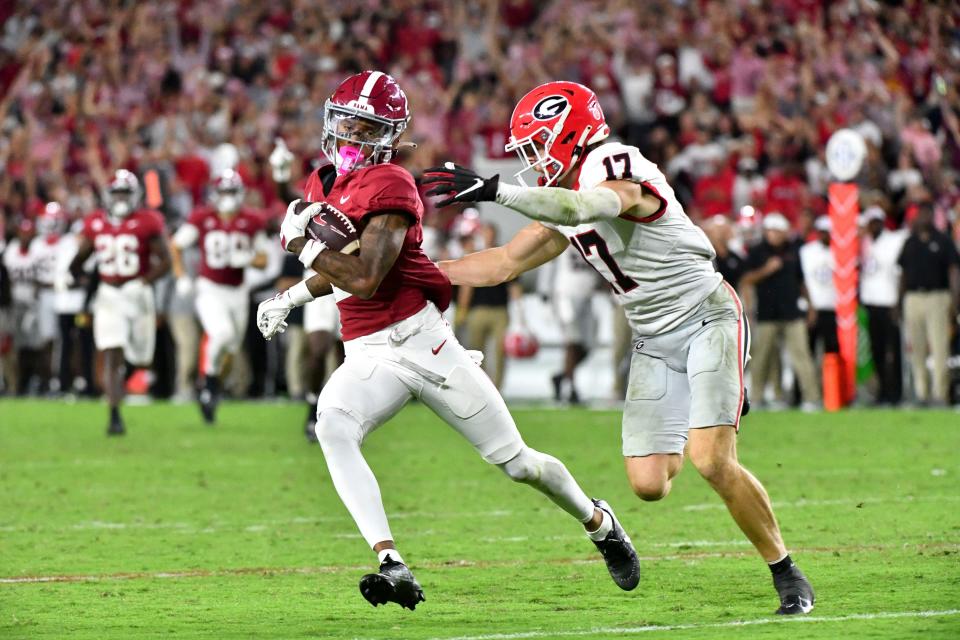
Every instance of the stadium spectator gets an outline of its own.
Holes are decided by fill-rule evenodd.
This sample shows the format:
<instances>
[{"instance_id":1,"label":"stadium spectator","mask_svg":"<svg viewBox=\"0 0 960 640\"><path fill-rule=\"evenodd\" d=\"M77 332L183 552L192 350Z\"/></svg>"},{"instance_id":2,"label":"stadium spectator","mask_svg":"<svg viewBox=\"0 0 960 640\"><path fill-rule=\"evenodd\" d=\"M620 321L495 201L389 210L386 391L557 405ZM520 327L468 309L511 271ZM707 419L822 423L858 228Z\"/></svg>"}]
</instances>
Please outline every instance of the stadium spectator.
<instances>
[{"instance_id":1,"label":"stadium spectator","mask_svg":"<svg viewBox=\"0 0 960 640\"><path fill-rule=\"evenodd\" d=\"M819 406L821 396L809 348L803 315L798 302L803 294L803 278L797 244L790 237L790 226L786 218L778 213L769 213L763 219L763 241L749 249L741 282L745 285L755 285L758 324L752 338L752 358L753 396L758 403L763 401L765 389L770 377L774 352L785 346L801 390L804 410L814 410ZM783 399L775 396L778 405Z\"/></svg>"},{"instance_id":2,"label":"stadium spectator","mask_svg":"<svg viewBox=\"0 0 960 640\"><path fill-rule=\"evenodd\" d=\"M900 268L898 260L908 233L907 229L890 231L886 227L887 215L881 207L873 205L862 214L862 223L865 227L865 235L861 246L860 301L866 310L873 365L877 375L878 387L876 399L879 404L898 405L902 398L902 386L901 331L896 311L898 307L900 294Z\"/></svg>"},{"instance_id":3,"label":"stadium spectator","mask_svg":"<svg viewBox=\"0 0 960 640\"><path fill-rule=\"evenodd\" d=\"M511 282L489 287L476 287L462 286L458 288L456 307L456 326L464 326L467 348L482 351L485 355L484 362L490 371L492 380L498 389L502 388L505 369L505 354L504 341L510 321L509 308L511 300L519 299L523 292L518 282ZM464 239L462 252L471 253L489 247L498 246L496 225L483 224L475 242L472 236Z\"/></svg>"},{"instance_id":4,"label":"stadium spectator","mask_svg":"<svg viewBox=\"0 0 960 640\"><path fill-rule=\"evenodd\" d=\"M907 336L916 399L920 404L944 405L947 400L947 362L950 339L960 303L960 257L952 239L933 225L933 207L924 203L918 208L909 237L905 241L898 263L902 271L901 283L903 315ZM932 374L928 372L927 361L928 355L932 357Z\"/></svg>"},{"instance_id":5,"label":"stadium spectator","mask_svg":"<svg viewBox=\"0 0 960 640\"><path fill-rule=\"evenodd\" d=\"M810 336L810 350L815 357L818 352L818 347L822 344L823 354L839 353L839 340L837 330L836 307L836 289L834 285L834 262L830 247L831 220L827 217L821 216L815 220L814 227L817 237L801 247L799 253L804 284L809 299L808 318L807 322Z\"/></svg>"}]
</instances>

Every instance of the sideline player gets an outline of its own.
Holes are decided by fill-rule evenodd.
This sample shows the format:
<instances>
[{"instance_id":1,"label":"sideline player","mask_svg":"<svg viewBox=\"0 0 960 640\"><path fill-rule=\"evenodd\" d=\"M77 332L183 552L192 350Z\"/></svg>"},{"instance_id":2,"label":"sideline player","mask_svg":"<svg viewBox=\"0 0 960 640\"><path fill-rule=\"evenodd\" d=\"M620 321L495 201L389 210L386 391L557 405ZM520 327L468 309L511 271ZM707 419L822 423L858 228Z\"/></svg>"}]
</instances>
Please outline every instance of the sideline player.
<instances>
[{"instance_id":1,"label":"sideline player","mask_svg":"<svg viewBox=\"0 0 960 640\"><path fill-rule=\"evenodd\" d=\"M622 431L626 472L636 494L645 501L665 498L683 461L685 447L693 465L723 499L736 522L769 565L780 600L779 614L807 613L813 608L814 594L806 578L793 563L785 547L765 489L738 461L735 438L744 402L743 373L749 342L747 322L737 295L713 268L714 250L703 232L691 223L660 170L632 146L605 141L610 131L594 92L573 82L551 82L535 88L521 99L513 112L508 152L515 149L524 165L517 178L532 170L537 174L539 187L506 185L497 176L487 179L452 163L426 171L424 182L436 185L428 194L447 196L439 203L495 201L535 220L505 245L439 264L454 284L489 286L514 278L560 255L571 244L610 284L627 313L635 339Z\"/></svg>"},{"instance_id":2,"label":"sideline player","mask_svg":"<svg viewBox=\"0 0 960 640\"><path fill-rule=\"evenodd\" d=\"M199 244L201 255L199 274L196 283L196 311L208 339L204 367L204 384L198 398L204 420L209 424L214 423L221 381L229 360L240 351L246 331L249 309L249 295L244 283L244 267L264 268L266 264L264 221L260 215L243 206L244 188L240 174L228 168L213 183L212 206L197 207L173 235L170 250L177 290L183 296L190 296L194 283L185 272L181 251L195 244Z\"/></svg>"},{"instance_id":3,"label":"sideline player","mask_svg":"<svg viewBox=\"0 0 960 640\"><path fill-rule=\"evenodd\" d=\"M390 601L412 609L424 598L421 588L397 552L382 503L379 486L359 449L365 437L416 397L465 437L485 460L500 467L511 479L532 485L581 522L604 557L613 580L624 590L634 589L639 581L639 563L630 541L605 502L588 499L561 461L526 446L499 392L440 315L452 297L451 283L421 251L423 206L411 174L390 162L410 118L406 97L395 80L380 71L366 71L344 80L325 105L323 150L332 163L312 173L306 186L305 197L316 204L298 215L292 202L281 228L281 243L318 274L260 305L257 324L267 339L283 328L288 311L321 295L335 295L340 311L346 358L324 387L318 400L316 432L337 492L380 561L380 572L363 576L359 590L373 606ZM327 251L323 242L302 238L313 209L346 216L361 230L359 255Z\"/></svg>"},{"instance_id":4,"label":"sideline player","mask_svg":"<svg viewBox=\"0 0 960 640\"><path fill-rule=\"evenodd\" d=\"M108 435L123 435L126 428L119 412L125 380L124 359L136 366L148 366L152 363L156 336L155 304L152 284L170 269L170 260L165 239L165 225L160 212L139 207L141 191L136 175L122 168L115 175L107 187L105 198L106 210L95 211L85 218L77 253L70 265L71 277L79 279L84 263L95 250L99 281L93 306L93 329L96 348L104 353L105 384L110 410Z\"/></svg>"}]
</instances>

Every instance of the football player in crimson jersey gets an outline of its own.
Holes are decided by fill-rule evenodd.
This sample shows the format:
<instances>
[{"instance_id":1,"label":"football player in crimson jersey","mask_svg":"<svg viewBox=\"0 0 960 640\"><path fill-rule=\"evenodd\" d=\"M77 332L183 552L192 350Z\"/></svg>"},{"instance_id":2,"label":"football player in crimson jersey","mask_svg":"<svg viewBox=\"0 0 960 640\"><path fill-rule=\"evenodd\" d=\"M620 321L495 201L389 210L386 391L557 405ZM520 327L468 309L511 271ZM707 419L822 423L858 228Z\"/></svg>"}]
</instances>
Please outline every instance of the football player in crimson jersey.
<instances>
[{"instance_id":1,"label":"football player in crimson jersey","mask_svg":"<svg viewBox=\"0 0 960 640\"><path fill-rule=\"evenodd\" d=\"M230 357L237 354L242 345L247 325L249 296L244 284L244 269L248 266L263 268L266 264L264 221L256 212L243 207L244 189L242 179L236 171L228 169L213 181L212 205L197 208L174 234L170 247L172 266L178 291L185 296L191 292L194 283L185 272L181 255L183 249L199 243L201 259L196 288L196 311L208 339L204 367L204 385L198 398L205 421L210 424L214 423L221 376Z\"/></svg>"},{"instance_id":2,"label":"football player in crimson jersey","mask_svg":"<svg viewBox=\"0 0 960 640\"><path fill-rule=\"evenodd\" d=\"M513 114L507 151L516 150L525 168L515 176L522 182L528 170L537 173L538 187L506 185L496 176L487 180L470 170L450 163L427 171L424 183L436 185L428 194L445 196L440 207L455 202L496 201L534 220L505 245L439 264L455 284L489 286L510 280L557 257L571 244L609 283L626 312L636 340L622 425L623 451L628 477L636 494L645 501L664 498L682 464L685 448L694 466L723 499L734 519L769 565L781 601L777 614L807 613L814 607L813 589L788 554L764 487L736 458L736 435L745 401L742 372L749 352L749 331L738 296L713 268L714 250L702 231L689 220L662 173L634 147L605 141L610 131L594 92L573 82L551 82L533 89L518 102Z\"/></svg>"},{"instance_id":3,"label":"football player in crimson jersey","mask_svg":"<svg viewBox=\"0 0 960 640\"><path fill-rule=\"evenodd\" d=\"M77 253L69 265L73 279L79 279L84 262L95 252L99 282L93 307L93 328L95 345L104 355L105 382L110 410L108 435L122 435L126 430L119 411L125 381L124 359L140 368L152 364L156 334L155 305L152 284L170 270L170 259L165 239L166 232L163 217L158 211L139 207L141 191L136 175L121 168L108 185L105 196L106 210L95 211L85 218Z\"/></svg>"},{"instance_id":4,"label":"football player in crimson jersey","mask_svg":"<svg viewBox=\"0 0 960 640\"><path fill-rule=\"evenodd\" d=\"M361 230L358 256L327 250L321 241L303 238L310 213L297 213L293 203L281 227L281 242L318 274L260 305L257 324L267 339L283 328L288 309L322 295L335 295L340 311L347 358L323 389L318 400L316 431L335 487L368 544L379 554L380 571L362 577L360 591L373 606L390 601L412 609L424 599L422 591L395 548L376 480L359 450L365 436L395 415L412 398L417 397L468 440L485 460L496 465L512 479L534 486L582 523L598 546L616 583L625 590L637 587L640 565L629 539L605 502L588 499L561 461L526 446L500 394L474 358L460 344L440 314L451 302L451 283L421 251L423 206L411 174L390 162L409 119L406 97L394 79L378 71L367 71L345 79L325 105L324 150L331 164L312 173L306 185L305 198L346 215Z\"/></svg>"}]
</instances>

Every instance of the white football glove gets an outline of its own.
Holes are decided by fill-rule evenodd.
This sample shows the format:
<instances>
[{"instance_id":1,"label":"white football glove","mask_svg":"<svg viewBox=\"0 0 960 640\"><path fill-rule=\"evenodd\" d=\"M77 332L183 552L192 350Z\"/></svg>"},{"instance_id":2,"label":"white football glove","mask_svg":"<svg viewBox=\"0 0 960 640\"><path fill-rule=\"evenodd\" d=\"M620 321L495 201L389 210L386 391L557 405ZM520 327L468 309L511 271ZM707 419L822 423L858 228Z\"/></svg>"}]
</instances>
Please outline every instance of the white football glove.
<instances>
[{"instance_id":1,"label":"white football glove","mask_svg":"<svg viewBox=\"0 0 960 640\"><path fill-rule=\"evenodd\" d=\"M269 163L271 167L273 180L278 183L284 183L289 182L291 175L291 168L294 158L293 154L288 149L283 139L278 137L275 141L275 147L269 157Z\"/></svg>"},{"instance_id":2,"label":"white football glove","mask_svg":"<svg viewBox=\"0 0 960 640\"><path fill-rule=\"evenodd\" d=\"M190 297L193 292L194 287L193 284L193 280L188 276L184 275L177 278L175 284L175 288L177 295L183 298Z\"/></svg>"},{"instance_id":3,"label":"white football glove","mask_svg":"<svg viewBox=\"0 0 960 640\"><path fill-rule=\"evenodd\" d=\"M281 224L280 231L280 238L282 247L286 250L287 246L293 239L301 237L305 235L305 230L308 222L316 210L314 207L308 207L298 214L296 213L295 209L302 199L296 199L289 203L285 216Z\"/></svg>"},{"instance_id":4,"label":"white football glove","mask_svg":"<svg viewBox=\"0 0 960 640\"><path fill-rule=\"evenodd\" d=\"M275 335L284 331L288 325L285 320L292 309L296 306L292 301L287 290L260 303L257 310L257 326L264 338L269 341Z\"/></svg>"}]
</instances>

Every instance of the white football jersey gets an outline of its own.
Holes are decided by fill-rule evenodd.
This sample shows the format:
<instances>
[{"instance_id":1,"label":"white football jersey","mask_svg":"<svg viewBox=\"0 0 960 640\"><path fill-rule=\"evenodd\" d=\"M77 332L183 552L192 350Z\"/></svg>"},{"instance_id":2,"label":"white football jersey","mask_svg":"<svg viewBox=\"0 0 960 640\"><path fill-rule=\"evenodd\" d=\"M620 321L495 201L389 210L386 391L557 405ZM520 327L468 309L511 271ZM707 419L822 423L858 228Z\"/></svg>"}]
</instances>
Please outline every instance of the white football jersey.
<instances>
[{"instance_id":1,"label":"white football jersey","mask_svg":"<svg viewBox=\"0 0 960 640\"><path fill-rule=\"evenodd\" d=\"M705 234L688 218L663 174L655 164L644 158L637 147L611 142L598 147L585 156L577 189L589 189L609 180L631 180L643 184L661 200L661 209L645 218L622 215L618 218L593 222L571 227L543 223L561 232L611 286L619 303L624 309L635 336L653 336L676 329L720 285L722 277L713 266L715 252Z\"/></svg>"},{"instance_id":2,"label":"white football jersey","mask_svg":"<svg viewBox=\"0 0 960 640\"><path fill-rule=\"evenodd\" d=\"M834 266L834 260L830 247L817 240L813 240L803 245L799 252L802 272L810 301L814 309L824 311L834 311L836 307L836 301L837 295L833 280Z\"/></svg>"},{"instance_id":3,"label":"white football jersey","mask_svg":"<svg viewBox=\"0 0 960 640\"><path fill-rule=\"evenodd\" d=\"M15 238L8 245L3 255L4 265L10 277L12 298L15 303L32 307L36 300L37 264L37 253L35 248L40 239L35 238L26 250L22 250L20 240Z\"/></svg>"}]
</instances>

